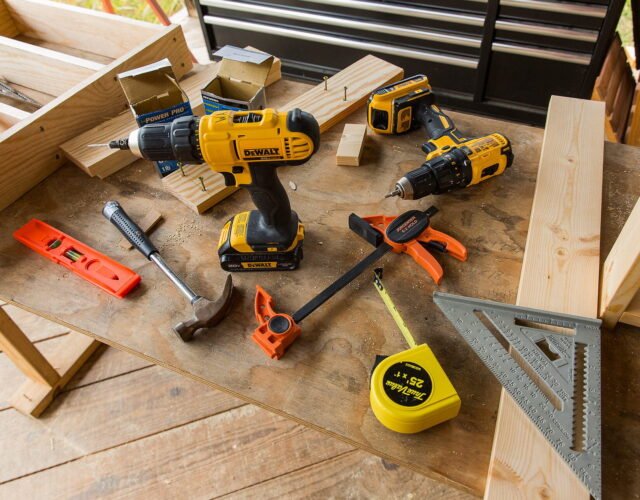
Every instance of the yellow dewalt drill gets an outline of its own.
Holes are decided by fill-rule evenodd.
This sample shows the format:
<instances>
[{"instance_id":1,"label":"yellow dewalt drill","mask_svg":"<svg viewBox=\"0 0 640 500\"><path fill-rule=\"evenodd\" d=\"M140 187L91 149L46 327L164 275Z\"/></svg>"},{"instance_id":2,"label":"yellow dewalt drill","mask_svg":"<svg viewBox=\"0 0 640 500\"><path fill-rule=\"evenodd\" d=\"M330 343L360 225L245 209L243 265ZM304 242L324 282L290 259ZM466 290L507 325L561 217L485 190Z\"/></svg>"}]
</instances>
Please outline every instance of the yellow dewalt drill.
<instances>
[{"instance_id":1,"label":"yellow dewalt drill","mask_svg":"<svg viewBox=\"0 0 640 500\"><path fill-rule=\"evenodd\" d=\"M291 210L289 199L276 173L276 167L304 164L319 148L320 134L318 123L312 115L299 109L280 113L271 108L259 111L221 111L201 117L192 116L178 118L172 122L146 125L132 132L127 139L112 141L108 145L113 149L129 149L137 156L151 161L176 160L186 164L207 163L213 170L222 174L226 185L243 187L248 190L257 209L237 214L225 224L219 240L218 251L222 268L228 271L273 270L291 270L297 268L302 258L302 245L304 237L304 228L295 212Z\"/></svg>"},{"instance_id":2,"label":"yellow dewalt drill","mask_svg":"<svg viewBox=\"0 0 640 500\"><path fill-rule=\"evenodd\" d=\"M510 142L505 136L497 133L477 138L467 138L461 135L451 120L436 104L426 75L417 75L374 91L368 100L368 123L373 130L382 134L401 134L423 126L428 138L422 147L426 155L426 161L418 168L406 174L396 182L395 187L386 197L398 196L404 199L418 199L431 194L438 194L477 184L492 177L502 174L513 163L513 155Z\"/></svg>"}]
</instances>

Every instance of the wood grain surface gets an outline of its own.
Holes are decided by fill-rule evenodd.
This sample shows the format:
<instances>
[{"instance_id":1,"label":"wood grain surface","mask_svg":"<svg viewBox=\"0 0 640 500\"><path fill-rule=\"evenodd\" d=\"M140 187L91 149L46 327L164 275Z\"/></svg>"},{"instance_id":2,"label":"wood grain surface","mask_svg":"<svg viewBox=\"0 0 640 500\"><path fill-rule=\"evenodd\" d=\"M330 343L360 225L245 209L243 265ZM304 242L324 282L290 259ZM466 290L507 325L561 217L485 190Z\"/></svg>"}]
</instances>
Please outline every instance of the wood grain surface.
<instances>
[{"instance_id":1,"label":"wood grain surface","mask_svg":"<svg viewBox=\"0 0 640 500\"><path fill-rule=\"evenodd\" d=\"M338 123L363 105L373 90L402 78L404 73L403 69L372 55L367 55L328 79L325 83L319 84L300 96L288 101L279 111L287 111L291 109L298 108L313 114L320 126L321 134Z\"/></svg>"},{"instance_id":2,"label":"wood grain surface","mask_svg":"<svg viewBox=\"0 0 640 500\"><path fill-rule=\"evenodd\" d=\"M157 35L162 30L160 26L120 16L113 16L100 11L73 6L48 0L3 0L19 31L27 36L96 53L114 59L120 57L138 45Z\"/></svg>"},{"instance_id":3,"label":"wood grain surface","mask_svg":"<svg viewBox=\"0 0 640 500\"><path fill-rule=\"evenodd\" d=\"M320 151L306 165L278 169L284 186L293 180L298 189L287 191L306 228L305 259L296 272L235 274L236 300L227 319L216 328L185 345L170 329L175 322L190 315L190 306L155 267L138 254L119 248L120 233L99 214L105 202L115 198L132 211L154 204L166 217L152 238L169 264L199 293L213 297L219 294L224 278L215 249L222 225L231 215L253 207L247 192L242 190L200 217L164 191L152 165L138 161L104 181L88 177L73 165L65 166L7 209L0 216L0 297L120 348L341 439L356 446L478 495L484 491L500 389L499 384L430 300L435 285L408 256L388 255L383 260L386 283L417 339L428 342L461 395L462 407L458 418L417 435L400 435L382 428L371 412L368 400L368 377L376 354L389 354L407 348L366 273L303 322L303 333L281 361L270 361L252 341L254 285L260 284L273 294L280 310L291 313L372 250L346 226L351 211L360 215L393 214L434 204L441 209L432 224L463 242L469 248L469 260L464 263L437 255L446 272L441 290L514 304L529 219L543 130L459 113L450 114L466 135L485 135L499 130L513 141L516 162L506 174L476 187L416 202L381 199L399 176L422 163L420 132L396 138L369 135L361 168L337 169L334 162L342 127L323 133ZM11 232L33 217L40 218L119 260L142 275L142 286L123 300L114 299L23 247L11 238ZM605 489L628 492L640 486L634 475L640 455L636 441L640 387L626 379L625 370L613 369L624 395L611 399L603 417L603 433L608 429L617 441L604 443ZM640 151L621 145L608 145L605 157L605 211L603 234L613 239L626 220L640 189L629 177L638 174ZM639 365L632 351L640 348L640 336L627 335L625 352L618 352L612 342L603 356L629 366ZM275 106L304 91L305 84L282 80L271 88L270 100ZM349 122L364 123L363 109L349 118Z\"/></svg>"},{"instance_id":4,"label":"wood grain surface","mask_svg":"<svg viewBox=\"0 0 640 500\"><path fill-rule=\"evenodd\" d=\"M516 303L520 306L592 318L598 318L603 162L605 105L599 102L552 96L547 117L539 168ZM485 499L528 498L539 496L546 498L589 498L588 490L511 396L503 388L499 408Z\"/></svg>"},{"instance_id":5,"label":"wood grain surface","mask_svg":"<svg viewBox=\"0 0 640 500\"><path fill-rule=\"evenodd\" d=\"M31 88L38 91L57 96L63 93L103 68L102 64L9 38L0 36L0 65L2 69L2 76L11 82Z\"/></svg>"},{"instance_id":6,"label":"wood grain surface","mask_svg":"<svg viewBox=\"0 0 640 500\"><path fill-rule=\"evenodd\" d=\"M612 328L623 314L640 288L640 245L638 241L640 233L640 199L627 220L620 236L609 254L606 258L603 270L600 303L600 315L605 328Z\"/></svg>"},{"instance_id":7,"label":"wood grain surface","mask_svg":"<svg viewBox=\"0 0 640 500\"><path fill-rule=\"evenodd\" d=\"M188 72L192 65L190 55L180 26L172 26L160 31L143 45L123 56L85 80L84 85L74 87L14 126L0 136L0 157L13 159L0 173L0 207L5 207L62 165L65 161L58 149L59 145L79 133L98 124L107 116L114 116L126 107L126 99L116 77L120 72L154 62L163 57L170 58L178 78Z\"/></svg>"}]
</instances>

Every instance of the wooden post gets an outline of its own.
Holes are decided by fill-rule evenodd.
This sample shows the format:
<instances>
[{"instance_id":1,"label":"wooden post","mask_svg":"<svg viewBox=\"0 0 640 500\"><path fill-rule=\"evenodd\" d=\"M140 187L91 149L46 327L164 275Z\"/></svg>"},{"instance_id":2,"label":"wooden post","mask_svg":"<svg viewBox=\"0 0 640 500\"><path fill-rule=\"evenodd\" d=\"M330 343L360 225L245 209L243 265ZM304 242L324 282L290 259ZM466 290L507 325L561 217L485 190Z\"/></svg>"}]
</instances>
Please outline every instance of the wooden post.
<instances>
[{"instance_id":1,"label":"wooden post","mask_svg":"<svg viewBox=\"0 0 640 500\"><path fill-rule=\"evenodd\" d=\"M5 353L9 358L25 375L35 382L52 387L59 381L60 376L47 360L31 342L24 333L7 314L1 306L0 308L0 345Z\"/></svg>"},{"instance_id":2,"label":"wooden post","mask_svg":"<svg viewBox=\"0 0 640 500\"><path fill-rule=\"evenodd\" d=\"M638 241L640 233L640 201L638 201L626 222L604 264L601 289L600 316L603 321L604 327L610 329L616 325L638 291L640 287L640 245Z\"/></svg>"},{"instance_id":3,"label":"wooden post","mask_svg":"<svg viewBox=\"0 0 640 500\"><path fill-rule=\"evenodd\" d=\"M92 338L75 332L69 333L60 346L51 356L51 363L45 358L4 310L0 306L0 346L9 358L28 378L11 399L11 403L14 408L22 413L36 417L40 415L53 400L55 396L69 381L78 370L101 344Z\"/></svg>"}]
</instances>

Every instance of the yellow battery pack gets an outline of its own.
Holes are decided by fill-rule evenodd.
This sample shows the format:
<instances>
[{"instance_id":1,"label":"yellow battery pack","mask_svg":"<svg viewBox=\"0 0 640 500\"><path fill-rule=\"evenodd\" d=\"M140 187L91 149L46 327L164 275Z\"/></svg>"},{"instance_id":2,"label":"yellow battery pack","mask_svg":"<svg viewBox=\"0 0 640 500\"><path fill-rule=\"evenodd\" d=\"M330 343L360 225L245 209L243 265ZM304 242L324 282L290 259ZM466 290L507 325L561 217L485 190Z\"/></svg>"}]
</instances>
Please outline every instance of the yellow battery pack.
<instances>
[{"instance_id":1,"label":"yellow battery pack","mask_svg":"<svg viewBox=\"0 0 640 500\"><path fill-rule=\"evenodd\" d=\"M430 348L425 343L387 357L376 366L371 377L370 403L375 416L388 429L402 433L417 433L457 416L461 405L461 401L455 389Z\"/></svg>"}]
</instances>

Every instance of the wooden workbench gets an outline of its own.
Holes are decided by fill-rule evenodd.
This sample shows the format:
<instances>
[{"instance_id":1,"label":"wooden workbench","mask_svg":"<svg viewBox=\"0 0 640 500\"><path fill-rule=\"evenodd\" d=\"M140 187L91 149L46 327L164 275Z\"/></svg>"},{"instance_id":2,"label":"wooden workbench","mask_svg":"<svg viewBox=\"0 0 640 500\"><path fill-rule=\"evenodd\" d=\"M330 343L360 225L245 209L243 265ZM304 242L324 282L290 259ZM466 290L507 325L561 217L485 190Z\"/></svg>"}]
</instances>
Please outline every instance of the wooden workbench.
<instances>
[{"instance_id":1,"label":"wooden workbench","mask_svg":"<svg viewBox=\"0 0 640 500\"><path fill-rule=\"evenodd\" d=\"M513 167L503 176L472 189L416 202L381 199L396 179L422 161L420 133L394 138L369 135L361 167L336 167L335 154L342 130L341 123L322 136L322 148L307 165L279 170L293 206L306 225L305 260L296 272L233 274L237 297L229 316L216 328L186 345L175 336L170 327L191 315L190 306L154 265L135 252L119 247L120 233L100 215L105 201L117 199L134 219L140 219L151 206L161 211L166 219L152 237L166 260L198 292L213 299L221 291L225 273L220 269L215 248L222 224L233 214L252 207L247 192L238 192L202 217L195 214L163 190L152 166L142 160L103 181L88 177L75 166L66 165L0 214L0 298L163 366L342 439L354 445L477 494L482 494L488 466L500 390L496 380L457 334L430 299L435 287L426 273L407 256L389 255L384 258L385 284L417 339L429 343L463 399L458 418L418 435L398 435L383 428L374 417L368 403L368 378L375 354L390 354L405 348L400 334L373 287L369 271L303 322L303 334L281 361L270 361L252 341L254 285L260 284L273 294L281 311L294 311L373 249L348 229L347 218L352 211L360 215L393 214L434 204L442 211L433 219L433 226L461 240L470 250L466 264L445 256L436 256L446 269L441 291L514 303L535 182L542 135L542 129L453 113L459 129L472 136L501 131L513 141L516 160ZM625 498L638 489L640 389L638 379L640 335L627 327L603 335L603 381L604 493ZM35 254L14 240L10 234L32 217L40 218L136 270L143 278L140 288L123 300L118 300ZM640 191L640 149L609 143L605 149L603 259L607 253ZM284 80L269 89L271 104L285 103L305 89L305 84ZM346 121L365 122L362 110Z\"/></svg>"}]
</instances>

